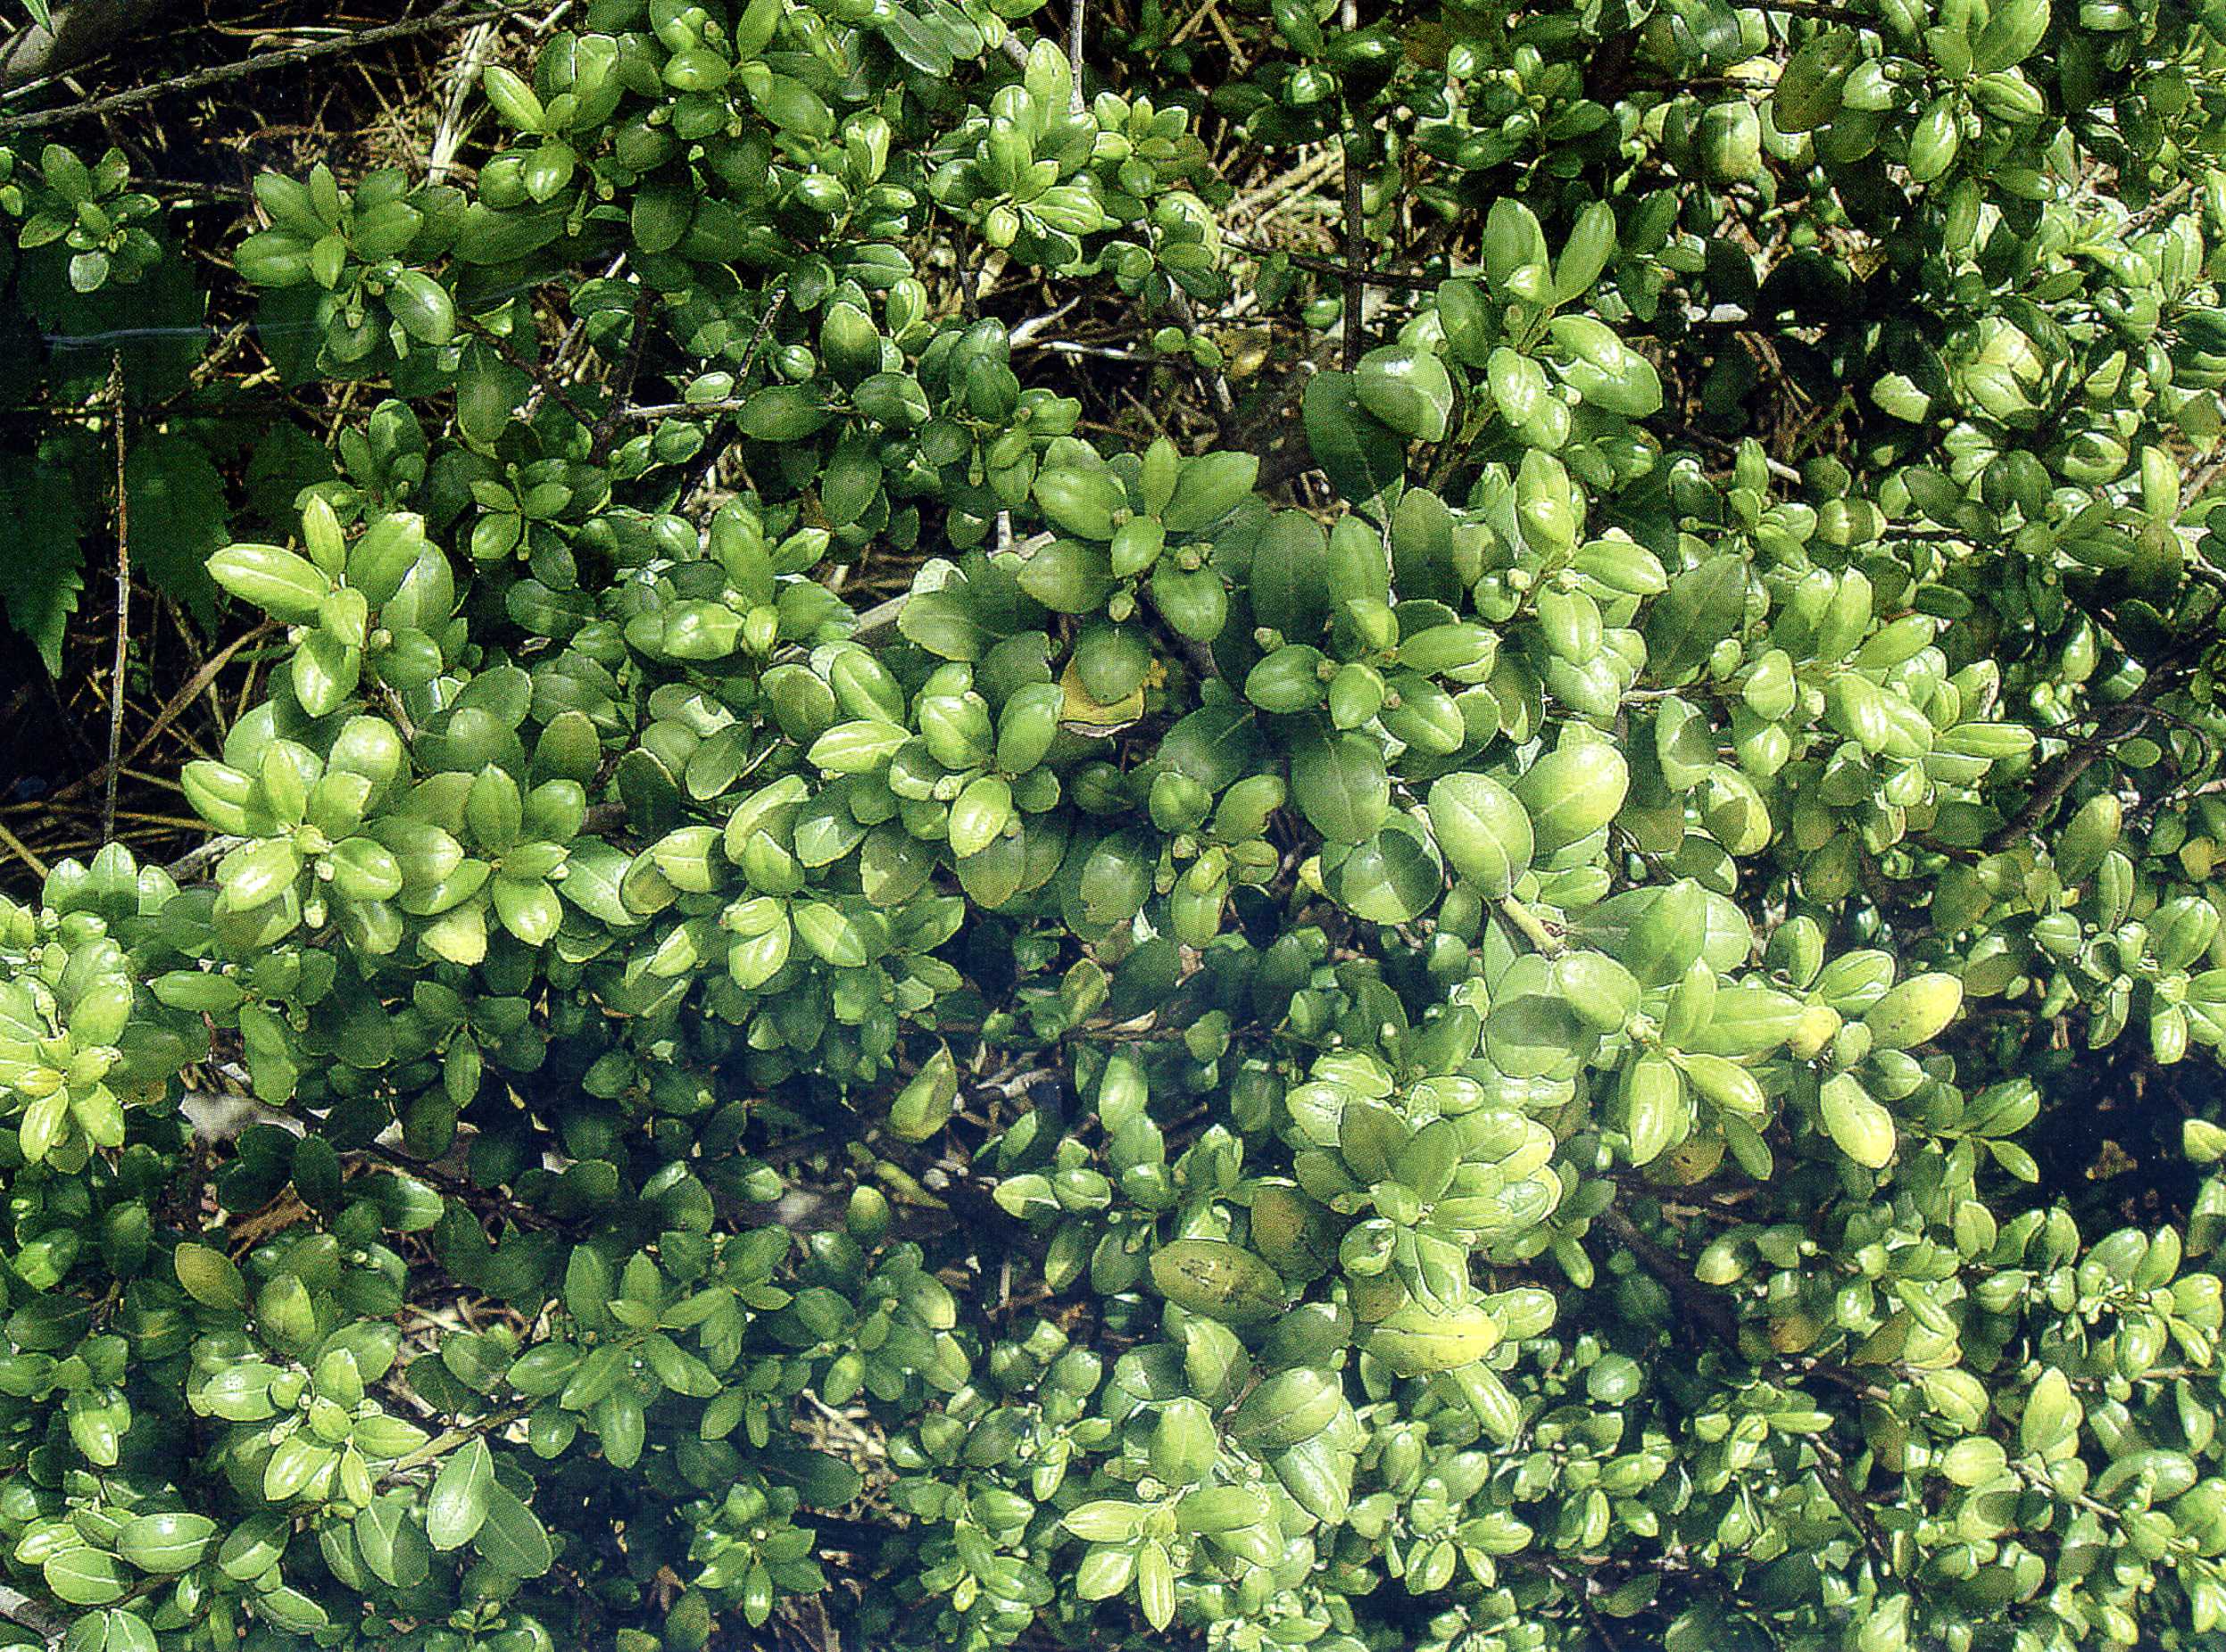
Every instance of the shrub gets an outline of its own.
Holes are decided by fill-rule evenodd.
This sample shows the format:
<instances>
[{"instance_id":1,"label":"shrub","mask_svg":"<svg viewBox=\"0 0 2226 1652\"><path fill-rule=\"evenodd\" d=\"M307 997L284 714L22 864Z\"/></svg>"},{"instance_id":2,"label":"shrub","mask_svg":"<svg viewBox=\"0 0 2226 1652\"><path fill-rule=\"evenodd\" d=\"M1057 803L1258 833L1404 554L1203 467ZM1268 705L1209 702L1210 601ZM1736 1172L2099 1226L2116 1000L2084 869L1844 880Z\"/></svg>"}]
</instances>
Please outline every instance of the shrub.
<instances>
[{"instance_id":1,"label":"shrub","mask_svg":"<svg viewBox=\"0 0 2226 1652\"><path fill-rule=\"evenodd\" d=\"M207 562L217 586L285 629L266 698L178 778L224 850L205 881L106 849L0 913L6 1352L0 1354L0 1547L34 1626L77 1651L741 1647L777 1615L870 1646L1786 1649L2199 1648L2226 1631L2218 1244L2226 1208L2215 1081L2173 1082L2226 1039L2214 659L2226 560L2205 524L2226 373L2223 18L2116 0L1492 10L1275 4L1204 104L1156 8L1097 29L1112 80L978 0L592 0L528 67L485 76L505 136L473 187L267 174L237 269L306 340L300 372L374 386L287 543L232 543ZM1237 245L1204 131L1281 152L1339 141L1347 171L1338 259ZM165 249L99 205L126 184L50 147L0 195L26 251L96 290ZM1076 312L1117 318L1200 386L1201 418L1155 436L1092 418L1046 341ZM1277 315L1296 434L1200 318ZM249 1091L261 1110L234 1141L196 1141L179 1075ZM2146 1202L2086 1175L2106 1126L2151 1177ZM919 566L890 603L846 599L893 553ZM989 255L1037 311L976 295ZM1387 239L1433 273L1374 267Z\"/></svg>"}]
</instances>

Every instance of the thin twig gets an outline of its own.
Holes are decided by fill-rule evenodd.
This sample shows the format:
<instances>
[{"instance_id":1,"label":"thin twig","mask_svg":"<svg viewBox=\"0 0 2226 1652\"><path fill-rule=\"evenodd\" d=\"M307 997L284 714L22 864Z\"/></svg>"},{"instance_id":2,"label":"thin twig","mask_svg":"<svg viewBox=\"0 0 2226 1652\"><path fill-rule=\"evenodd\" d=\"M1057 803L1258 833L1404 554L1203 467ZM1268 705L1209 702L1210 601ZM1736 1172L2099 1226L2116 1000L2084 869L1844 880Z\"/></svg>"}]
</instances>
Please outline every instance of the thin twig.
<instances>
[{"instance_id":1,"label":"thin twig","mask_svg":"<svg viewBox=\"0 0 2226 1652\"><path fill-rule=\"evenodd\" d=\"M1024 320L1009 330L1008 338L1009 346L1019 347L1031 342L1075 309L1082 300L1078 295L1054 309Z\"/></svg>"},{"instance_id":2,"label":"thin twig","mask_svg":"<svg viewBox=\"0 0 2226 1652\"><path fill-rule=\"evenodd\" d=\"M486 1188L446 1173L436 1166L375 1141L362 1150L469 1206L474 1202L522 1227L545 1230L559 1229L564 1225L561 1219L520 1202L495 1190Z\"/></svg>"},{"instance_id":3,"label":"thin twig","mask_svg":"<svg viewBox=\"0 0 2226 1652\"><path fill-rule=\"evenodd\" d=\"M2036 788L2020 811L1987 840L1987 849L1998 851L2019 842L2034 830L2086 771L2119 741L2155 718L2170 719L2147 701L2176 688L2209 637L2206 630L2185 636L2155 663L2142 691L2104 713L2092 737L2072 745L2058 760L2047 780Z\"/></svg>"},{"instance_id":4,"label":"thin twig","mask_svg":"<svg viewBox=\"0 0 2226 1652\"><path fill-rule=\"evenodd\" d=\"M493 1436L525 1415L530 1407L518 1404L496 1411L477 1423L454 1426L389 1465L381 1478L389 1482L410 1470L431 1463L477 1437Z\"/></svg>"},{"instance_id":5,"label":"thin twig","mask_svg":"<svg viewBox=\"0 0 2226 1652\"><path fill-rule=\"evenodd\" d=\"M1068 15L1067 54L1070 70L1070 110L1078 116L1085 111L1085 102L1083 85L1084 68L1084 0L1070 0Z\"/></svg>"},{"instance_id":6,"label":"thin twig","mask_svg":"<svg viewBox=\"0 0 2226 1652\"><path fill-rule=\"evenodd\" d=\"M516 349L508 339L472 319L465 318L462 324L477 336L484 340L512 368L526 374L535 386L554 398L582 427L593 429L597 422L596 416L589 414L571 397L568 390Z\"/></svg>"},{"instance_id":7,"label":"thin twig","mask_svg":"<svg viewBox=\"0 0 2226 1652\"><path fill-rule=\"evenodd\" d=\"M1057 354L1104 360L1132 364L1157 365L1162 358L1125 348L1083 344L1063 339L1047 339L1016 345L1017 348L1035 350Z\"/></svg>"},{"instance_id":8,"label":"thin twig","mask_svg":"<svg viewBox=\"0 0 2226 1652\"><path fill-rule=\"evenodd\" d=\"M1225 371L1217 370L1200 374L1212 398L1217 425L1225 436L1229 433L1237 411L1233 394ZM1197 318L1187 294L1178 286L1170 283L1168 290L1172 304L1186 332L1196 335L1199 329Z\"/></svg>"},{"instance_id":9,"label":"thin twig","mask_svg":"<svg viewBox=\"0 0 2226 1652\"><path fill-rule=\"evenodd\" d=\"M173 0L65 0L48 8L28 3L14 10L30 13L34 21L0 44L0 95L13 99L37 87L64 79L152 32Z\"/></svg>"},{"instance_id":10,"label":"thin twig","mask_svg":"<svg viewBox=\"0 0 2226 1652\"><path fill-rule=\"evenodd\" d=\"M577 347L589 319L587 312L577 315L552 353L550 371L552 378L559 378ZM530 426L547 394L541 381L536 381L523 408L520 421ZM625 267L628 253L622 251L606 266L599 279L614 280Z\"/></svg>"},{"instance_id":11,"label":"thin twig","mask_svg":"<svg viewBox=\"0 0 2226 1652\"><path fill-rule=\"evenodd\" d=\"M265 620L228 644L208 660L169 701L129 751L92 773L33 801L13 807L46 811L112 778L113 774L124 771L180 716L240 650L263 639L278 627L276 620Z\"/></svg>"},{"instance_id":12,"label":"thin twig","mask_svg":"<svg viewBox=\"0 0 2226 1652\"><path fill-rule=\"evenodd\" d=\"M633 311L633 331L606 407L593 425L587 464L595 465L603 462L619 419L627 403L639 369L646 341L652 305L652 294L646 286L638 290Z\"/></svg>"},{"instance_id":13,"label":"thin twig","mask_svg":"<svg viewBox=\"0 0 2226 1652\"><path fill-rule=\"evenodd\" d=\"M710 478L716 465L733 440L734 428L730 422L719 431L717 439L708 441L693 461L672 501L675 511L685 504ZM743 360L734 374L736 384L746 384L764 344L788 301L787 278L782 277L758 325Z\"/></svg>"},{"instance_id":14,"label":"thin twig","mask_svg":"<svg viewBox=\"0 0 2226 1652\"><path fill-rule=\"evenodd\" d=\"M624 409L621 417L630 420L652 422L671 418L692 417L708 417L737 411L751 399L746 395L736 395L702 403L675 402L639 404Z\"/></svg>"},{"instance_id":15,"label":"thin twig","mask_svg":"<svg viewBox=\"0 0 2226 1652\"><path fill-rule=\"evenodd\" d=\"M130 575L129 507L125 469L126 449L122 355L119 352L112 359L109 396L116 410L113 420L117 500L117 613L103 814L103 841L113 838L129 649Z\"/></svg>"},{"instance_id":16,"label":"thin twig","mask_svg":"<svg viewBox=\"0 0 2226 1652\"><path fill-rule=\"evenodd\" d=\"M1446 278L1411 273L1355 267L1344 261L1285 249L1262 245L1225 234L1223 238L1225 245L1259 257L1280 256L1301 269L1367 285L1420 291L1436 291Z\"/></svg>"},{"instance_id":17,"label":"thin twig","mask_svg":"<svg viewBox=\"0 0 2226 1652\"><path fill-rule=\"evenodd\" d=\"M0 848L4 848L26 864L37 876L43 880L48 876L47 865L4 825L0 821Z\"/></svg>"},{"instance_id":18,"label":"thin twig","mask_svg":"<svg viewBox=\"0 0 2226 1652\"><path fill-rule=\"evenodd\" d=\"M2114 708L2116 715L2106 718L2096 736L2072 746L2057 763L2047 781L2033 792L2021 810L1987 840L1986 848L1997 852L2023 840L2059 802L2083 774L2111 749L2118 737L2140 726L2140 717L2126 718L2126 707Z\"/></svg>"},{"instance_id":19,"label":"thin twig","mask_svg":"<svg viewBox=\"0 0 2226 1652\"><path fill-rule=\"evenodd\" d=\"M1611 1204L1599 1219L1624 1248L1670 1291L1686 1315L1731 1348L1738 1349L1739 1338L1736 1316L1729 1303L1713 1292L1701 1288L1679 1261L1644 1235L1621 1209Z\"/></svg>"},{"instance_id":20,"label":"thin twig","mask_svg":"<svg viewBox=\"0 0 2226 1652\"><path fill-rule=\"evenodd\" d=\"M182 885L197 878L204 870L248 841L245 836L216 836L196 846L169 864L164 869L173 881Z\"/></svg>"},{"instance_id":21,"label":"thin twig","mask_svg":"<svg viewBox=\"0 0 2226 1652\"><path fill-rule=\"evenodd\" d=\"M1683 1312L1735 1353L1740 1350L1737 1317L1730 1304L1716 1293L1701 1288L1680 1261L1644 1235L1620 1208L1610 1204L1599 1219L1641 1266L1669 1291ZM1844 1477L1838 1453L1821 1439L1807 1440L1816 1456L1813 1472L1881 1566L1889 1566L1889 1553L1882 1538Z\"/></svg>"},{"instance_id":22,"label":"thin twig","mask_svg":"<svg viewBox=\"0 0 2226 1652\"><path fill-rule=\"evenodd\" d=\"M1341 145L1325 143L1312 158L1287 170L1281 170L1258 187L1233 200L1221 214L1225 222L1261 222L1278 214L1266 211L1287 197L1307 192L1327 173L1341 168L1346 161Z\"/></svg>"},{"instance_id":23,"label":"thin twig","mask_svg":"<svg viewBox=\"0 0 2226 1652\"><path fill-rule=\"evenodd\" d=\"M353 32L338 38L275 50L100 98L60 108L0 118L0 136L56 126L112 113L270 69L289 66L359 50L390 41L514 16L532 8L513 3L466 12L451 6L429 16Z\"/></svg>"},{"instance_id":24,"label":"thin twig","mask_svg":"<svg viewBox=\"0 0 2226 1652\"><path fill-rule=\"evenodd\" d=\"M1812 1437L1807 1441L1816 1457L1812 1471L1883 1570L1892 1575L1890 1549L1871 1515L1847 1481L1839 1453L1818 1438Z\"/></svg>"},{"instance_id":25,"label":"thin twig","mask_svg":"<svg viewBox=\"0 0 2226 1652\"><path fill-rule=\"evenodd\" d=\"M1357 116L1349 103L1345 112L1346 129L1341 137L1347 152L1342 178L1344 287L1342 361L1346 371L1356 369L1364 350L1363 336L1365 283L1360 275L1365 261L1365 171L1352 155ZM1349 33L1358 29L1358 0L1341 0L1341 24Z\"/></svg>"},{"instance_id":26,"label":"thin twig","mask_svg":"<svg viewBox=\"0 0 2226 1652\"><path fill-rule=\"evenodd\" d=\"M66 1621L49 1614L40 1603L13 1588L0 1585L0 1616L28 1629L43 1638L49 1646L59 1647L63 1643L69 1626Z\"/></svg>"},{"instance_id":27,"label":"thin twig","mask_svg":"<svg viewBox=\"0 0 2226 1652\"><path fill-rule=\"evenodd\" d=\"M1693 427L1682 427L1674 434L1698 441L1720 452L1735 453L1740 448L1739 443ZM1799 471L1773 457L1765 455L1765 463L1767 473L1778 479L1802 486L1806 479Z\"/></svg>"}]
</instances>

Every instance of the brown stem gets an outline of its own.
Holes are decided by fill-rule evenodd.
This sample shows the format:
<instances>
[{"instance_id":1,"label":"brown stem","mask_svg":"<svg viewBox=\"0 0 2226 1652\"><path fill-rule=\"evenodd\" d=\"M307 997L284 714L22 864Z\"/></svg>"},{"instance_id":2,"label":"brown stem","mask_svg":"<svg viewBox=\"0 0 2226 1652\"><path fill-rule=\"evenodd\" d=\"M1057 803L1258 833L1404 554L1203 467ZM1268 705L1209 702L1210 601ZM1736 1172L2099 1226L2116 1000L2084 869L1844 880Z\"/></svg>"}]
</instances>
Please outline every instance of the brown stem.
<instances>
[{"instance_id":1,"label":"brown stem","mask_svg":"<svg viewBox=\"0 0 2226 1652\"><path fill-rule=\"evenodd\" d=\"M104 843L113 836L129 652L130 605L130 571L129 506L125 476L124 389L122 358L120 353L113 357L109 389L114 409L113 426L117 498L117 613L112 677L108 742L104 796L102 837Z\"/></svg>"},{"instance_id":2,"label":"brown stem","mask_svg":"<svg viewBox=\"0 0 2226 1652\"><path fill-rule=\"evenodd\" d=\"M1714 1294L1700 1288L1679 1261L1642 1233L1620 1208L1611 1204L1599 1218L1642 1266L1660 1282L1692 1318L1729 1347L1737 1349L1740 1339L1735 1316L1727 1304Z\"/></svg>"},{"instance_id":3,"label":"brown stem","mask_svg":"<svg viewBox=\"0 0 2226 1652\"><path fill-rule=\"evenodd\" d=\"M1343 234L1342 253L1344 266L1342 363L1346 372L1355 370L1364 352L1363 322L1366 283L1360 274L1365 258L1365 222L1364 171L1354 152L1354 112L1348 107L1342 183ZM1343 0L1341 13L1342 25L1348 31L1358 29L1357 0Z\"/></svg>"},{"instance_id":4,"label":"brown stem","mask_svg":"<svg viewBox=\"0 0 2226 1652\"><path fill-rule=\"evenodd\" d=\"M537 390L555 399L580 425L592 430L599 425L597 417L587 412L572 398L567 388L525 357L504 337L473 320L466 319L462 324L476 336L488 344L507 364L528 376Z\"/></svg>"},{"instance_id":5,"label":"brown stem","mask_svg":"<svg viewBox=\"0 0 2226 1652\"><path fill-rule=\"evenodd\" d=\"M395 1461L383 1478L392 1479L403 1472L434 1461L476 1438L493 1434L525 1415L531 1407L521 1405L502 1408L477 1424L452 1428L406 1456Z\"/></svg>"},{"instance_id":6,"label":"brown stem","mask_svg":"<svg viewBox=\"0 0 2226 1652\"><path fill-rule=\"evenodd\" d=\"M1996 852L2024 839L2040 824L2085 772L2111 750L2113 744L2152 719L2172 721L2170 714L2161 712L2147 702L2178 685L2193 663L2189 657L2199 652L2206 637L2186 638L2158 661L2142 692L2106 711L2097 721L2096 735L2070 747L2056 761L2046 783L2034 792L2015 817L1987 840L1987 848Z\"/></svg>"},{"instance_id":7,"label":"brown stem","mask_svg":"<svg viewBox=\"0 0 2226 1652\"><path fill-rule=\"evenodd\" d=\"M1069 0L1068 29L1067 48L1070 70L1070 112L1078 116L1084 112L1086 105L1084 86L1084 0Z\"/></svg>"},{"instance_id":8,"label":"brown stem","mask_svg":"<svg viewBox=\"0 0 2226 1652\"><path fill-rule=\"evenodd\" d=\"M632 335L606 408L594 423L587 463L597 466L604 461L618 420L628 403L639 369L646 341L652 299L651 290L645 286L639 290L634 308Z\"/></svg>"},{"instance_id":9,"label":"brown stem","mask_svg":"<svg viewBox=\"0 0 2226 1652\"><path fill-rule=\"evenodd\" d=\"M1417 291L1436 291L1443 278L1422 274L1361 268L1349 262L1282 248L1264 246L1225 234L1225 245L1261 257L1280 256L1297 267L1350 282Z\"/></svg>"},{"instance_id":10,"label":"brown stem","mask_svg":"<svg viewBox=\"0 0 2226 1652\"><path fill-rule=\"evenodd\" d=\"M1821 1483L1884 1570L1891 1572L1890 1552L1867 1508L1862 1503L1846 1479L1839 1454L1821 1440L1812 1438L1808 1442L1815 1457L1814 1471Z\"/></svg>"},{"instance_id":11,"label":"brown stem","mask_svg":"<svg viewBox=\"0 0 2226 1652\"><path fill-rule=\"evenodd\" d=\"M47 876L49 868L46 863L5 826L4 822L0 822L0 846L17 857L42 881Z\"/></svg>"},{"instance_id":12,"label":"brown stem","mask_svg":"<svg viewBox=\"0 0 2226 1652\"><path fill-rule=\"evenodd\" d=\"M375 1141L367 1145L363 1150L439 1189L444 1194L485 1208L524 1227L544 1230L561 1230L564 1224L557 1218L494 1191L480 1187Z\"/></svg>"},{"instance_id":13,"label":"brown stem","mask_svg":"<svg viewBox=\"0 0 2226 1652\"><path fill-rule=\"evenodd\" d=\"M0 91L14 93L72 70L129 43L129 37L154 22L173 0L74 0L54 9L50 26L32 25L10 38L0 51Z\"/></svg>"}]
</instances>

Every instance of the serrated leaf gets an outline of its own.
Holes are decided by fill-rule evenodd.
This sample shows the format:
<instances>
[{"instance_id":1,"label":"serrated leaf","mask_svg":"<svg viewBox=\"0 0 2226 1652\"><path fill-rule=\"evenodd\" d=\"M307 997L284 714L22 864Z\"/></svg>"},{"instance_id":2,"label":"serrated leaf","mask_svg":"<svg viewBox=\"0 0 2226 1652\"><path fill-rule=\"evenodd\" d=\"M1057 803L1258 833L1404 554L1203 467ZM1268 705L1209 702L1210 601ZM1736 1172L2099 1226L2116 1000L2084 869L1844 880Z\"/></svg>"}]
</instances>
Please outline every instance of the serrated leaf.
<instances>
[{"instance_id":1,"label":"serrated leaf","mask_svg":"<svg viewBox=\"0 0 2226 1652\"><path fill-rule=\"evenodd\" d=\"M62 643L69 618L76 610L85 584L76 505L64 467L43 467L34 460L0 469L0 534L13 550L0 558L0 600L11 625L34 646L50 675L60 675Z\"/></svg>"},{"instance_id":2,"label":"serrated leaf","mask_svg":"<svg viewBox=\"0 0 2226 1652\"><path fill-rule=\"evenodd\" d=\"M272 425L256 442L249 456L245 474L246 508L263 535L288 532L300 519L296 501L304 487L331 479L336 474L330 451L294 424L282 422Z\"/></svg>"},{"instance_id":3,"label":"serrated leaf","mask_svg":"<svg viewBox=\"0 0 2226 1652\"><path fill-rule=\"evenodd\" d=\"M214 618L217 588L206 568L207 558L231 540L223 482L205 447L198 441L173 434L154 434L134 443L125 460L125 484L130 522L129 551L133 566L206 625Z\"/></svg>"}]
</instances>

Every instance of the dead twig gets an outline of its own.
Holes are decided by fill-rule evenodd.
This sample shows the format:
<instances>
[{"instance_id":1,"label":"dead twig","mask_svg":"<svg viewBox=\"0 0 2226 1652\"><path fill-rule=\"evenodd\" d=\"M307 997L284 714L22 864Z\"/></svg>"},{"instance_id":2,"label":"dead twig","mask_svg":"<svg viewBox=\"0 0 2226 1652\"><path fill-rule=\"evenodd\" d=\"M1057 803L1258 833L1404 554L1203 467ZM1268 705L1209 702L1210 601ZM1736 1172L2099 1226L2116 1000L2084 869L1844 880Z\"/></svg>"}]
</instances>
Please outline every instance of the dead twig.
<instances>
[{"instance_id":1,"label":"dead twig","mask_svg":"<svg viewBox=\"0 0 2226 1652\"><path fill-rule=\"evenodd\" d=\"M33 874L43 881L48 874L47 865L3 823L0 823L0 848L5 849L29 868Z\"/></svg>"},{"instance_id":2,"label":"dead twig","mask_svg":"<svg viewBox=\"0 0 2226 1652\"><path fill-rule=\"evenodd\" d=\"M598 422L597 416L588 413L572 398L567 388L519 352L507 338L471 319L464 319L463 325L478 337L487 343L508 365L527 375L537 393L544 392L556 400L580 425L592 430Z\"/></svg>"},{"instance_id":3,"label":"dead twig","mask_svg":"<svg viewBox=\"0 0 2226 1652\"><path fill-rule=\"evenodd\" d=\"M59 108L0 118L0 136L68 124L112 113L271 69L288 67L419 35L465 27L518 15L532 8L512 3L467 12L453 4L428 16L349 33L337 38L278 49L103 97Z\"/></svg>"},{"instance_id":4,"label":"dead twig","mask_svg":"<svg viewBox=\"0 0 2226 1652\"><path fill-rule=\"evenodd\" d=\"M550 373L552 378L560 379L579 345L588 322L588 314L577 313L552 353ZM528 425L532 423L548 393L543 384L537 380L522 410L521 421ZM615 279L626 266L627 253L621 251L603 270L599 278L605 281Z\"/></svg>"},{"instance_id":5,"label":"dead twig","mask_svg":"<svg viewBox=\"0 0 2226 1652\"><path fill-rule=\"evenodd\" d=\"M278 627L276 621L267 619L223 647L199 668L188 683L171 697L131 750L92 773L40 798L11 807L18 809L48 811L123 772L203 693L220 670L243 649L269 636Z\"/></svg>"}]
</instances>

